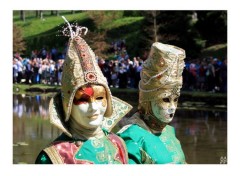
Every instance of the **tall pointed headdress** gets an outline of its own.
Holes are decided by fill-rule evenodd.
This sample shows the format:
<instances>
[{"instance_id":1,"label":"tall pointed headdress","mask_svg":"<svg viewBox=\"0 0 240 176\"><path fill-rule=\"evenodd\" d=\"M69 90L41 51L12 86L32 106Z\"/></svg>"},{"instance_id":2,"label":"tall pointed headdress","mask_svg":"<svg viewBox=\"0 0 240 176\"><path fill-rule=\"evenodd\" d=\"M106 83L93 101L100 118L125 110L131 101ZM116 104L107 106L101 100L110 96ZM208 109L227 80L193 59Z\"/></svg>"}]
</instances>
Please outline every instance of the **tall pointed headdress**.
<instances>
[{"instance_id":1,"label":"tall pointed headdress","mask_svg":"<svg viewBox=\"0 0 240 176\"><path fill-rule=\"evenodd\" d=\"M106 89L108 105L106 110L105 117L111 116L112 112L112 98L110 90L107 81L99 67L94 53L87 43L81 36L84 30L85 30L84 34L86 34L88 30L86 27L75 26L75 31L73 31L72 27L67 20L63 17L67 23L69 27L70 31L70 36L67 54L67 56L63 66L62 81L62 98L63 106L65 113L65 122L69 119L71 112L72 103L76 92L80 87L86 86L91 83L101 85Z\"/></svg>"},{"instance_id":2,"label":"tall pointed headdress","mask_svg":"<svg viewBox=\"0 0 240 176\"><path fill-rule=\"evenodd\" d=\"M85 26L83 27L70 25L68 21L63 16L63 19L67 22L68 26L68 33L66 32L67 30L63 31L65 35L70 36L66 58L63 67L61 93L61 98L57 96L51 100L49 110L50 108L50 112L51 122L58 125L62 130L62 120L67 121L69 120L71 113L72 105L75 94L77 90L81 87L87 86L88 84L92 84L101 85L105 88L107 96L107 109L104 115L105 119L102 127L110 131L122 117L128 113L132 108L132 106L125 102L117 98L112 96L107 81L99 67L94 53L85 40L81 36L83 32L85 36L88 30ZM63 111L58 107L60 100L62 103ZM61 120L58 120L60 116Z\"/></svg>"},{"instance_id":3,"label":"tall pointed headdress","mask_svg":"<svg viewBox=\"0 0 240 176\"><path fill-rule=\"evenodd\" d=\"M182 74L185 64L184 65L185 51L178 47L171 45L156 42L152 44L152 45L148 59L143 63L143 68L141 72L141 79L139 85L139 102L141 103L147 101L151 101L160 99L169 95L173 93L180 95L180 89L182 86Z\"/></svg>"}]
</instances>

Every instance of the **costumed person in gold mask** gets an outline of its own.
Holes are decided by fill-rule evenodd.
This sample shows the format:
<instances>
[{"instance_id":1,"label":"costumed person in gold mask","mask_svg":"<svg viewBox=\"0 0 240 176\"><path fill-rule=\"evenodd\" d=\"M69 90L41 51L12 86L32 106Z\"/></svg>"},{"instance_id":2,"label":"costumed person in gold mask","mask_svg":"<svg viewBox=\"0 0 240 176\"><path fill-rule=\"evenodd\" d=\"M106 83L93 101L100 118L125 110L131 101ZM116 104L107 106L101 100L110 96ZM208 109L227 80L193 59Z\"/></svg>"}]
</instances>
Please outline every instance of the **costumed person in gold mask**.
<instances>
[{"instance_id":1,"label":"costumed person in gold mask","mask_svg":"<svg viewBox=\"0 0 240 176\"><path fill-rule=\"evenodd\" d=\"M36 160L36 164L128 164L128 157L124 141L116 135L110 132L119 120L131 110L131 105L117 98L112 96L106 79L103 75L96 61L95 54L85 41L81 36L83 32L87 33L87 29L88 28L70 25L67 20L63 17L68 25L70 39L66 59L63 66L63 71L61 92L51 99L49 106L50 122L64 132L61 135L40 152Z\"/></svg>"},{"instance_id":2,"label":"costumed person in gold mask","mask_svg":"<svg viewBox=\"0 0 240 176\"><path fill-rule=\"evenodd\" d=\"M184 154L179 141L176 137L174 127L168 125L172 120L177 107L178 99L180 95L180 90L182 86L182 74L184 66L185 51L178 47L157 42L152 45L148 59L143 64L143 68L141 72L141 79L139 83L139 103L138 110L132 117L127 120L127 123L117 134L124 139L127 146L130 164L147 164L186 163Z\"/></svg>"}]
</instances>

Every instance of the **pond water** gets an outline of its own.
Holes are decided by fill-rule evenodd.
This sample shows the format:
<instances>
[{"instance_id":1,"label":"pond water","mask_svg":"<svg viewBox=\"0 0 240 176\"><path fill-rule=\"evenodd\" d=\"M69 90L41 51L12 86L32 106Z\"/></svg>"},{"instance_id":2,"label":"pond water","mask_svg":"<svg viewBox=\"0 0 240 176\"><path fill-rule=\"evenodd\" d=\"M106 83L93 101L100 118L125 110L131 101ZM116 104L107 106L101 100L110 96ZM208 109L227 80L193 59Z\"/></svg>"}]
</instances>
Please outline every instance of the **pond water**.
<instances>
[{"instance_id":1,"label":"pond water","mask_svg":"<svg viewBox=\"0 0 240 176\"><path fill-rule=\"evenodd\" d=\"M175 127L177 137L180 141L186 157L186 161L190 164L227 164L227 111L226 107L216 109L210 108L205 108L201 106L193 109L192 106L186 106L190 103L183 102L179 102L179 106L174 118L170 125ZM59 135L62 132L49 123L48 111L48 107L50 99L53 95L46 95L37 95L33 96L25 95L13 95L13 163L16 164L22 164L20 163L30 164L34 163L38 154L45 146ZM135 107L130 113L130 116L136 109L137 105L137 101L128 102Z\"/></svg>"}]
</instances>

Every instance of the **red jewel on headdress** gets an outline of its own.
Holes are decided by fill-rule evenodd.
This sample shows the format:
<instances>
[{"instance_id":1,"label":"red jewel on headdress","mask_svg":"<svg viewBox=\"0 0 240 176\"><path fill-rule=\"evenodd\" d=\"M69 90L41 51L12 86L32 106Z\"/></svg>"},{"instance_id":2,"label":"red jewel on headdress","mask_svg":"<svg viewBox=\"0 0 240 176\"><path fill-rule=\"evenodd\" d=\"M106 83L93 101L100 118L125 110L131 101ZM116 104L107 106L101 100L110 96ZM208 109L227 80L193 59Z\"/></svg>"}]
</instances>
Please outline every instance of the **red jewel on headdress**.
<instances>
[{"instance_id":1,"label":"red jewel on headdress","mask_svg":"<svg viewBox=\"0 0 240 176\"><path fill-rule=\"evenodd\" d=\"M85 54L81 54L81 57L85 57Z\"/></svg>"},{"instance_id":2,"label":"red jewel on headdress","mask_svg":"<svg viewBox=\"0 0 240 176\"><path fill-rule=\"evenodd\" d=\"M85 75L86 81L93 82L97 80L97 78L96 73L90 72L89 72Z\"/></svg>"},{"instance_id":3,"label":"red jewel on headdress","mask_svg":"<svg viewBox=\"0 0 240 176\"><path fill-rule=\"evenodd\" d=\"M162 75L160 75L156 77L158 78L156 79L160 79L162 76Z\"/></svg>"}]
</instances>

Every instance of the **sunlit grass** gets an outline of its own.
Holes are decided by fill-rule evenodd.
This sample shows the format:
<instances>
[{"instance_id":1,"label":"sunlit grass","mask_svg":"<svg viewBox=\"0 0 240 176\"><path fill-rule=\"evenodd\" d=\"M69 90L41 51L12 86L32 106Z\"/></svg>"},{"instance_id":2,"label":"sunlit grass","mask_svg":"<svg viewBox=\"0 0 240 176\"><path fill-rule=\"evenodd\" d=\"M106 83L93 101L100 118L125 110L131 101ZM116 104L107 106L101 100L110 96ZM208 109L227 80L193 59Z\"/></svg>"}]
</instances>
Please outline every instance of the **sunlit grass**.
<instances>
[{"instance_id":1,"label":"sunlit grass","mask_svg":"<svg viewBox=\"0 0 240 176\"><path fill-rule=\"evenodd\" d=\"M25 38L43 33L50 30L55 28L64 24L66 22L60 17L62 16L47 16L42 19L38 18L34 18L26 19L25 22L21 21L17 21L14 23L23 28L23 37ZM83 13L69 14L64 15L67 19L68 21L73 22L78 20L82 20L86 18L88 18L87 17L86 13L82 12Z\"/></svg>"},{"instance_id":2,"label":"sunlit grass","mask_svg":"<svg viewBox=\"0 0 240 176\"><path fill-rule=\"evenodd\" d=\"M210 56L217 57L220 59L225 58L223 57L227 57L227 44L225 43L223 44L219 44L211 46L202 50L202 56L206 57Z\"/></svg>"},{"instance_id":3,"label":"sunlit grass","mask_svg":"<svg viewBox=\"0 0 240 176\"><path fill-rule=\"evenodd\" d=\"M108 24L103 27L106 29L111 29L116 28L127 25L134 23L138 21L140 21L144 19L144 17L125 17L123 18L117 19Z\"/></svg>"}]
</instances>

